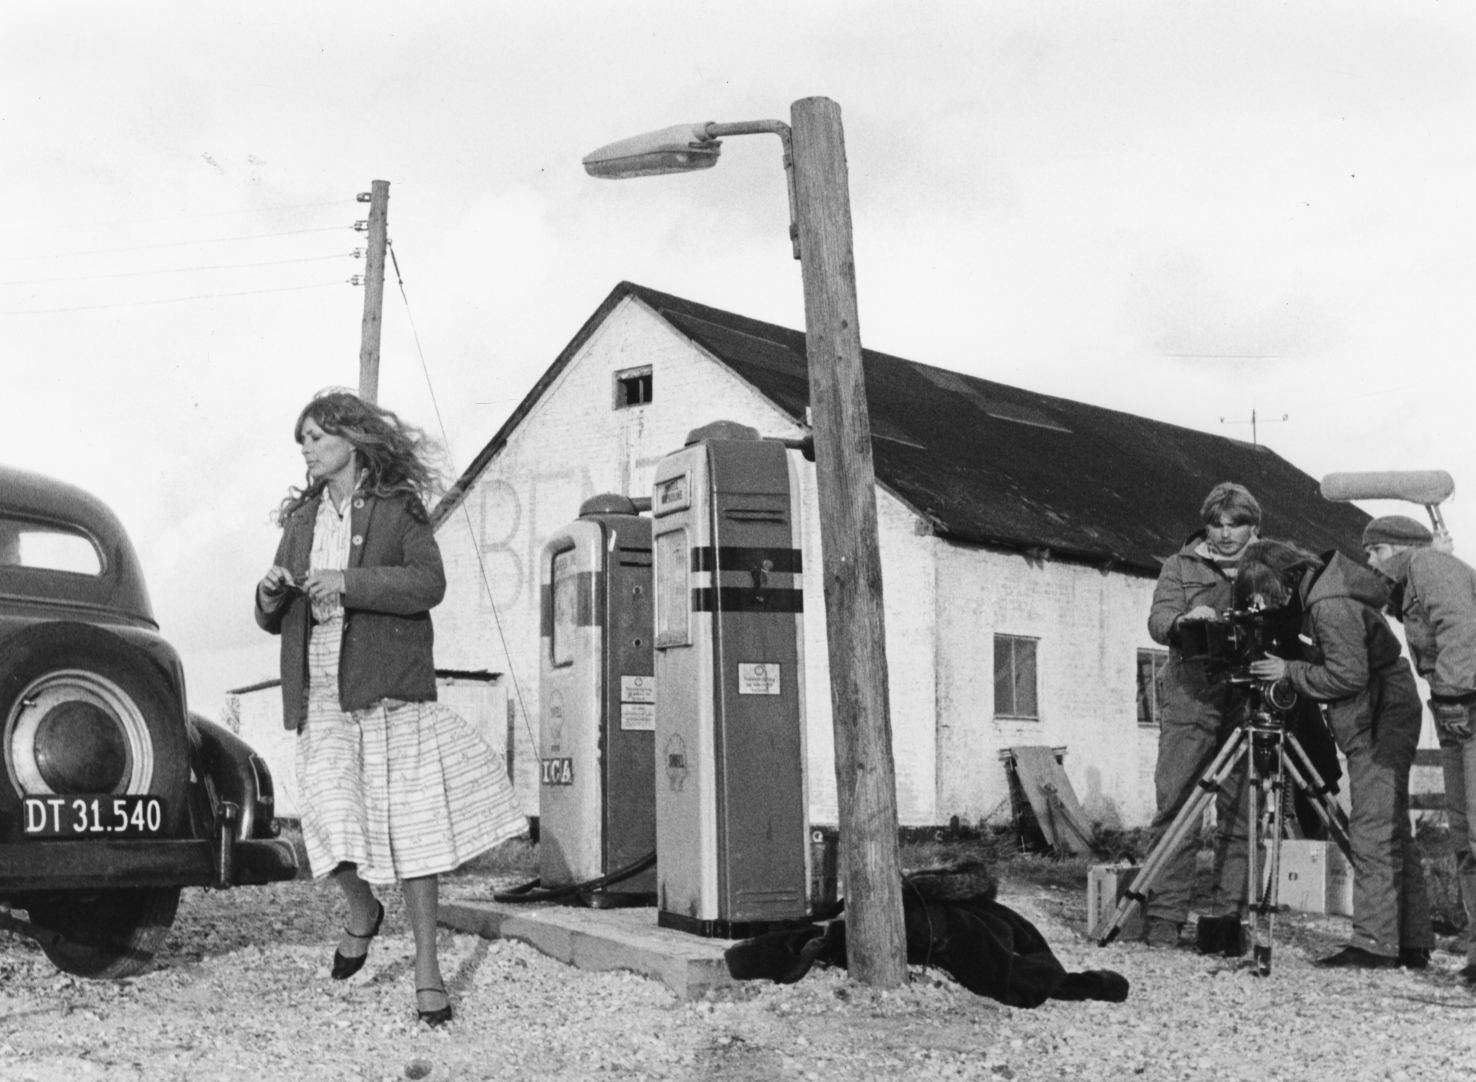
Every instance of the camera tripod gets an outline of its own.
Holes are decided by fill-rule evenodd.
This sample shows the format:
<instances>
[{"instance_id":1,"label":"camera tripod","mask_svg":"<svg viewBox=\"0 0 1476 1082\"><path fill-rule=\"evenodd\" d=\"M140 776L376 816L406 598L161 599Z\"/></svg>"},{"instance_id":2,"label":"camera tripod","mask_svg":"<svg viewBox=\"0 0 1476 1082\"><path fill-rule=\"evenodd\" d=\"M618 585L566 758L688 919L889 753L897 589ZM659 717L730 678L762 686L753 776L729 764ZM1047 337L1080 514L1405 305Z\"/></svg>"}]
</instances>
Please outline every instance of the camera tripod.
<instances>
[{"instance_id":1,"label":"camera tripod","mask_svg":"<svg viewBox=\"0 0 1476 1082\"><path fill-rule=\"evenodd\" d=\"M1146 908L1147 898L1169 859L1197 826L1204 811L1244 759L1247 772L1247 864L1248 934L1257 976L1270 974L1275 915L1278 909L1283 810L1287 779L1305 793L1332 839L1351 861L1348 820L1298 740L1287 728L1288 713L1296 704L1296 694L1284 683L1266 683L1242 674L1231 675L1230 684L1246 689L1249 699L1244 715L1182 807L1145 858L1129 888L1123 894L1112 919L1101 932L1100 947L1113 942L1136 905ZM1269 875L1260 876L1261 790L1270 788L1266 801Z\"/></svg>"}]
</instances>

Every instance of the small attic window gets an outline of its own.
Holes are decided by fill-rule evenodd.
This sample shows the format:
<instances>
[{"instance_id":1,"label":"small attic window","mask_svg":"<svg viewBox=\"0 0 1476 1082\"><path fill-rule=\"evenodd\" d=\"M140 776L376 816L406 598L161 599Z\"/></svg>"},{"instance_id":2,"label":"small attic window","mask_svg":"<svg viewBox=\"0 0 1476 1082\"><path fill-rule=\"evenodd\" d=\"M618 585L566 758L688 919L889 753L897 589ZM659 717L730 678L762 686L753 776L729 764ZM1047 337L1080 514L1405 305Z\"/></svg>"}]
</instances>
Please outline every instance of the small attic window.
<instances>
[{"instance_id":1,"label":"small attic window","mask_svg":"<svg viewBox=\"0 0 1476 1082\"><path fill-rule=\"evenodd\" d=\"M615 374L614 395L614 409L621 409L650 403L652 399L653 385L652 366L644 367L620 371Z\"/></svg>"}]
</instances>

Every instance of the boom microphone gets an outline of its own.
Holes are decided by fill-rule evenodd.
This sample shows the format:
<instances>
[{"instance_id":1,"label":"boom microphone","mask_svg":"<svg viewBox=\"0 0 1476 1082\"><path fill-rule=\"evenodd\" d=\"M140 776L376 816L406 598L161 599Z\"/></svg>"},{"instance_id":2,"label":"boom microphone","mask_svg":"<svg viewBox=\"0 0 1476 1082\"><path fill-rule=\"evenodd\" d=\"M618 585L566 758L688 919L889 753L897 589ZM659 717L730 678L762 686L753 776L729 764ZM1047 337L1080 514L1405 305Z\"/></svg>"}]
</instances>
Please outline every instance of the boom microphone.
<instances>
[{"instance_id":1,"label":"boom microphone","mask_svg":"<svg viewBox=\"0 0 1476 1082\"><path fill-rule=\"evenodd\" d=\"M1365 499L1393 499L1422 504L1429 514L1434 536L1433 547L1446 552L1452 551L1453 543L1437 505L1453 496L1455 486L1450 474L1442 470L1421 471L1347 472L1326 474L1321 483L1321 495L1329 501L1345 501Z\"/></svg>"},{"instance_id":2,"label":"boom microphone","mask_svg":"<svg viewBox=\"0 0 1476 1082\"><path fill-rule=\"evenodd\" d=\"M1329 501L1344 501L1364 499L1397 499L1428 506L1441 503L1450 498L1454 491L1454 483L1450 474L1442 470L1421 471L1343 472L1327 474L1321 482L1321 495Z\"/></svg>"}]
</instances>

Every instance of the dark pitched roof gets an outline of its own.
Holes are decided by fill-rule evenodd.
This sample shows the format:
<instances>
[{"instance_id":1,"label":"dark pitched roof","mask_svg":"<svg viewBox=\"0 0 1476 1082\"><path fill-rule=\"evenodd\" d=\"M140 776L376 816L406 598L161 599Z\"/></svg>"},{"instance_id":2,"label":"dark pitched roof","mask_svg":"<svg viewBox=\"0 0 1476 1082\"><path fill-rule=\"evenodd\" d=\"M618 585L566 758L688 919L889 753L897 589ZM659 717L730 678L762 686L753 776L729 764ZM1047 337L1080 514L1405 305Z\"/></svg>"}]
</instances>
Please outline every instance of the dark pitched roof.
<instances>
[{"instance_id":1,"label":"dark pitched roof","mask_svg":"<svg viewBox=\"0 0 1476 1082\"><path fill-rule=\"evenodd\" d=\"M1027 550L1049 549L1054 557L1112 563L1153 573L1197 525L1202 498L1217 483L1230 479L1248 487L1263 505L1263 534L1290 539L1318 552L1336 548L1361 560L1361 530L1370 517L1352 505L1322 500L1316 480L1266 448L1096 406L1035 393L865 349L863 356L877 480L932 523L937 533L957 540ZM435 510L437 523L451 510L547 387L614 307L627 296L637 297L797 420L803 420L809 396L804 333L736 315L623 281L606 299Z\"/></svg>"}]
</instances>

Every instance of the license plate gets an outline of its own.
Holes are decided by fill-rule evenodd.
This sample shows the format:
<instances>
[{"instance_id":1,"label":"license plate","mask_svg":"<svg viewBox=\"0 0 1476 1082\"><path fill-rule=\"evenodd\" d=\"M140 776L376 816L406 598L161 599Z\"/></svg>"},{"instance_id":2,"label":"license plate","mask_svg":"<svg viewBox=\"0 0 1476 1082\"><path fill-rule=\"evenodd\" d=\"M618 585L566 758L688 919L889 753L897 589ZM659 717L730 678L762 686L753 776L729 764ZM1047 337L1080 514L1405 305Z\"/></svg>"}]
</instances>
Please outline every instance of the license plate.
<instances>
[{"instance_id":1,"label":"license plate","mask_svg":"<svg viewBox=\"0 0 1476 1082\"><path fill-rule=\"evenodd\" d=\"M23 799L24 836L38 838L64 838L137 837L156 836L161 832L164 821L163 800L156 795L109 795L28 796Z\"/></svg>"}]
</instances>

